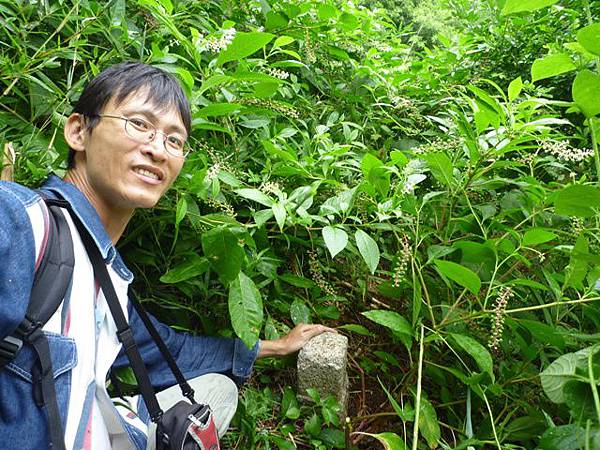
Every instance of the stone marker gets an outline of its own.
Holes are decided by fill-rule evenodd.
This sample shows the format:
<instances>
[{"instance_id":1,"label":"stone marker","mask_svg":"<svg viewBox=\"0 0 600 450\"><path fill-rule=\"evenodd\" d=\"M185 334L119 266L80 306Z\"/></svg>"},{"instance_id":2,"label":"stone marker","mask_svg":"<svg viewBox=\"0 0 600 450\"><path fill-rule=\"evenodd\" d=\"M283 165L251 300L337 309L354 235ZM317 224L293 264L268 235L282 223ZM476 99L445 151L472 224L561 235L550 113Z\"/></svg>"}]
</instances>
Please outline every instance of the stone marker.
<instances>
[{"instance_id":1,"label":"stone marker","mask_svg":"<svg viewBox=\"0 0 600 450\"><path fill-rule=\"evenodd\" d=\"M311 339L299 353L297 361L298 377L298 394L304 398L309 398L305 389L312 388L317 390L323 400L331 394L337 399L342 408L341 415L342 420L346 414L348 395L347 356L348 338L337 333L326 332Z\"/></svg>"}]
</instances>

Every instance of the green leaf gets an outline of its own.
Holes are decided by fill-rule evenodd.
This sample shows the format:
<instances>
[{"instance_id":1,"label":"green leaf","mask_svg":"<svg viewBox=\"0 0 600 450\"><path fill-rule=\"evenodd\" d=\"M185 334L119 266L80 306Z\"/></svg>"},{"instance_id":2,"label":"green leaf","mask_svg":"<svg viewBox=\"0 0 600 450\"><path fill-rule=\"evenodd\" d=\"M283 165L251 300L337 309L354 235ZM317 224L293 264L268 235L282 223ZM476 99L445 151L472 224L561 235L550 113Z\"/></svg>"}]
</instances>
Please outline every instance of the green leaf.
<instances>
[{"instance_id":1,"label":"green leaf","mask_svg":"<svg viewBox=\"0 0 600 450\"><path fill-rule=\"evenodd\" d=\"M188 257L184 262L172 268L160 278L160 282L170 284L181 282L198 276L206 272L210 266L207 258L194 254Z\"/></svg>"},{"instance_id":2,"label":"green leaf","mask_svg":"<svg viewBox=\"0 0 600 450\"><path fill-rule=\"evenodd\" d=\"M523 83L521 77L519 76L510 83L508 89L508 95L509 101L513 101L519 96L521 92L523 87Z\"/></svg>"},{"instance_id":3,"label":"green leaf","mask_svg":"<svg viewBox=\"0 0 600 450\"><path fill-rule=\"evenodd\" d=\"M176 212L176 217L175 224L177 228L185 216L187 212L187 203L186 198L182 196L177 203Z\"/></svg>"},{"instance_id":4,"label":"green leaf","mask_svg":"<svg viewBox=\"0 0 600 450\"><path fill-rule=\"evenodd\" d=\"M405 411L398 403L378 377L378 380L380 384L392 406L397 415L404 421L414 421L414 410L409 410Z\"/></svg>"},{"instance_id":5,"label":"green leaf","mask_svg":"<svg viewBox=\"0 0 600 450\"><path fill-rule=\"evenodd\" d=\"M317 12L319 20L327 20L333 18L335 18L339 12L337 8L335 6L328 4L324 3L320 3L317 8Z\"/></svg>"},{"instance_id":6,"label":"green leaf","mask_svg":"<svg viewBox=\"0 0 600 450\"><path fill-rule=\"evenodd\" d=\"M573 379L578 368L582 369L587 367L587 359L591 347L576 352L562 355L555 360L544 370L540 373L540 379L542 387L545 393L552 402L560 404L565 402L563 390L565 383Z\"/></svg>"},{"instance_id":7,"label":"green leaf","mask_svg":"<svg viewBox=\"0 0 600 450\"><path fill-rule=\"evenodd\" d=\"M555 233L537 228L529 230L523 235L522 245L529 247L545 243L554 239L557 237Z\"/></svg>"},{"instance_id":8,"label":"green leaf","mask_svg":"<svg viewBox=\"0 0 600 450\"><path fill-rule=\"evenodd\" d=\"M573 287L577 289L583 289L583 280L584 280L588 270L588 263L586 259L581 256L588 254L588 242L584 234L580 234L577 239L570 256L570 262L566 269L567 276L565 282L565 287Z\"/></svg>"},{"instance_id":9,"label":"green leaf","mask_svg":"<svg viewBox=\"0 0 600 450\"><path fill-rule=\"evenodd\" d=\"M223 283L226 284L237 278L241 268L244 252L238 242L238 238L227 228L223 227L216 227L203 234L201 240L204 253L212 269L216 271Z\"/></svg>"},{"instance_id":10,"label":"green leaf","mask_svg":"<svg viewBox=\"0 0 600 450\"><path fill-rule=\"evenodd\" d=\"M581 46L591 53L600 56L600 23L595 23L580 29L577 33L577 40Z\"/></svg>"},{"instance_id":11,"label":"green leaf","mask_svg":"<svg viewBox=\"0 0 600 450\"><path fill-rule=\"evenodd\" d=\"M385 432L376 434L372 433L362 432L356 432L356 434L360 434L368 436L373 438L380 442L383 446L385 450L404 450L408 449L408 448L402 439L396 434L392 432Z\"/></svg>"},{"instance_id":12,"label":"green leaf","mask_svg":"<svg viewBox=\"0 0 600 450\"><path fill-rule=\"evenodd\" d=\"M548 428L541 437L538 447L539 450L578 450L585 448L586 436L586 430L575 424L571 424Z\"/></svg>"},{"instance_id":13,"label":"green leaf","mask_svg":"<svg viewBox=\"0 0 600 450\"><path fill-rule=\"evenodd\" d=\"M437 152L422 156L423 158L428 164L433 176L441 183L451 188L454 179L453 174L453 166L449 157L444 152Z\"/></svg>"},{"instance_id":14,"label":"green leaf","mask_svg":"<svg viewBox=\"0 0 600 450\"><path fill-rule=\"evenodd\" d=\"M301 288L310 289L315 287L316 285L312 280L289 273L278 276L278 279L293 286Z\"/></svg>"},{"instance_id":15,"label":"green leaf","mask_svg":"<svg viewBox=\"0 0 600 450\"><path fill-rule=\"evenodd\" d=\"M531 70L532 82L556 76L576 69L575 65L568 54L562 53L548 55L543 58L534 60Z\"/></svg>"},{"instance_id":16,"label":"green leaf","mask_svg":"<svg viewBox=\"0 0 600 450\"><path fill-rule=\"evenodd\" d=\"M380 255L379 249L377 243L365 232L359 229L355 232L355 241L360 253L372 274L374 273L379 263Z\"/></svg>"},{"instance_id":17,"label":"green leaf","mask_svg":"<svg viewBox=\"0 0 600 450\"><path fill-rule=\"evenodd\" d=\"M421 396L420 402L419 415L419 423L418 423L421 434L425 439L430 449L435 449L438 445L441 436L441 432L436 412L434 408L428 400Z\"/></svg>"},{"instance_id":18,"label":"green leaf","mask_svg":"<svg viewBox=\"0 0 600 450\"><path fill-rule=\"evenodd\" d=\"M332 258L333 258L340 252L345 248L348 242L348 235L343 229L338 227L325 226L322 231L323 238Z\"/></svg>"},{"instance_id":19,"label":"green leaf","mask_svg":"<svg viewBox=\"0 0 600 450\"><path fill-rule=\"evenodd\" d=\"M387 327L395 332L413 337L414 333L410 324L404 317L394 311L384 310L372 310L360 313L370 320L380 325Z\"/></svg>"},{"instance_id":20,"label":"green leaf","mask_svg":"<svg viewBox=\"0 0 600 450\"><path fill-rule=\"evenodd\" d=\"M217 59L217 65L221 65L227 62L239 60L251 55L266 45L275 37L273 34L261 32L251 32L247 33L243 32L238 32L227 48L220 53Z\"/></svg>"},{"instance_id":21,"label":"green leaf","mask_svg":"<svg viewBox=\"0 0 600 450\"><path fill-rule=\"evenodd\" d=\"M241 271L229 286L229 311L233 328L237 335L244 343L248 348L252 348L258 340L259 334L263 319L263 309L262 298L260 293L252 280Z\"/></svg>"},{"instance_id":22,"label":"green leaf","mask_svg":"<svg viewBox=\"0 0 600 450\"><path fill-rule=\"evenodd\" d=\"M511 14L522 12L529 12L537 10L555 4L559 0L507 0L502 11L502 15L506 15Z\"/></svg>"},{"instance_id":23,"label":"green leaf","mask_svg":"<svg viewBox=\"0 0 600 450\"><path fill-rule=\"evenodd\" d=\"M308 324L312 322L310 316L310 310L304 302L297 297L292 303L290 307L290 315L292 322L296 325L303 323Z\"/></svg>"},{"instance_id":24,"label":"green leaf","mask_svg":"<svg viewBox=\"0 0 600 450\"><path fill-rule=\"evenodd\" d=\"M493 360L491 355L485 347L476 340L468 336L460 334L450 334L455 343L470 355L474 359L481 371L486 372L494 382L493 365Z\"/></svg>"},{"instance_id":25,"label":"green leaf","mask_svg":"<svg viewBox=\"0 0 600 450\"><path fill-rule=\"evenodd\" d=\"M275 41L272 48L276 48L285 46L290 44L294 42L296 40L292 37L288 36L279 36Z\"/></svg>"},{"instance_id":26,"label":"green leaf","mask_svg":"<svg viewBox=\"0 0 600 450\"><path fill-rule=\"evenodd\" d=\"M578 73L573 83L572 92L573 100L581 110L586 117L590 118L595 116L600 113L600 90L600 76L586 69Z\"/></svg>"},{"instance_id":27,"label":"green leaf","mask_svg":"<svg viewBox=\"0 0 600 450\"><path fill-rule=\"evenodd\" d=\"M290 386L285 386L284 392L281 404L281 417L295 420L299 418L300 414L299 404L294 391Z\"/></svg>"},{"instance_id":28,"label":"green leaf","mask_svg":"<svg viewBox=\"0 0 600 450\"><path fill-rule=\"evenodd\" d=\"M469 269L453 262L441 260L435 260L434 262L441 274L460 285L470 290L473 294L477 295L481 286L481 281L479 277L476 273Z\"/></svg>"},{"instance_id":29,"label":"green leaf","mask_svg":"<svg viewBox=\"0 0 600 450\"><path fill-rule=\"evenodd\" d=\"M285 223L287 215L287 212L283 203L284 202L277 202L272 205L272 210L280 230L283 230Z\"/></svg>"},{"instance_id":30,"label":"green leaf","mask_svg":"<svg viewBox=\"0 0 600 450\"><path fill-rule=\"evenodd\" d=\"M199 110L195 115L200 117L217 116L222 116L231 114L235 112L239 112L243 107L242 105L234 103L213 103Z\"/></svg>"},{"instance_id":31,"label":"green leaf","mask_svg":"<svg viewBox=\"0 0 600 450\"><path fill-rule=\"evenodd\" d=\"M237 194L247 199L249 199L268 207L272 207L274 205L274 201L266 195L260 191L256 189L249 189L243 188L245 189L240 189L234 190Z\"/></svg>"},{"instance_id":32,"label":"green leaf","mask_svg":"<svg viewBox=\"0 0 600 450\"><path fill-rule=\"evenodd\" d=\"M535 339L543 344L548 344L553 345L562 350L564 348L565 344L564 338L557 332L554 326L551 326L538 321L522 319L518 319L518 323L527 329Z\"/></svg>"},{"instance_id":33,"label":"green leaf","mask_svg":"<svg viewBox=\"0 0 600 450\"><path fill-rule=\"evenodd\" d=\"M598 208L600 205L600 188L587 185L573 185L562 189L555 194L554 198L554 202L556 213L561 215L585 217L591 217L595 215L593 208Z\"/></svg>"},{"instance_id":34,"label":"green leaf","mask_svg":"<svg viewBox=\"0 0 600 450\"><path fill-rule=\"evenodd\" d=\"M356 333L360 335L367 336L376 336L365 327L361 325L355 324L345 324L337 327L339 329L345 330Z\"/></svg>"}]
</instances>

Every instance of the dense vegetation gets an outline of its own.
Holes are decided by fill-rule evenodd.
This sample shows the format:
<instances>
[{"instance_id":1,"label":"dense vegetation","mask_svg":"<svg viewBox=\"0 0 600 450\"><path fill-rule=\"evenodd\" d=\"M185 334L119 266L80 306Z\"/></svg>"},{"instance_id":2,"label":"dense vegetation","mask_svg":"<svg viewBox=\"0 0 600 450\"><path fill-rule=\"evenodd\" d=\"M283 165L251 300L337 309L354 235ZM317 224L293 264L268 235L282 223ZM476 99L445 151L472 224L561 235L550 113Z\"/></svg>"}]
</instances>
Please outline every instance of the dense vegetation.
<instances>
[{"instance_id":1,"label":"dense vegetation","mask_svg":"<svg viewBox=\"0 0 600 450\"><path fill-rule=\"evenodd\" d=\"M34 186L52 171L63 174L67 150L60 129L84 82L109 64L132 58L157 65L180 77L193 106L192 153L171 193L154 210L137 213L120 248L137 277L136 288L153 312L180 330L238 336L251 346L259 336L274 339L299 322L323 322L350 336L350 421L339 421L335 401L315 397L314 405L299 404L294 387L293 361L261 361L245 391L225 448L256 449L331 448L600 449L600 333L600 221L600 158L597 145L600 125L600 0L354 0L221 0L111 0L0 0L0 140L16 180Z\"/></svg>"}]
</instances>

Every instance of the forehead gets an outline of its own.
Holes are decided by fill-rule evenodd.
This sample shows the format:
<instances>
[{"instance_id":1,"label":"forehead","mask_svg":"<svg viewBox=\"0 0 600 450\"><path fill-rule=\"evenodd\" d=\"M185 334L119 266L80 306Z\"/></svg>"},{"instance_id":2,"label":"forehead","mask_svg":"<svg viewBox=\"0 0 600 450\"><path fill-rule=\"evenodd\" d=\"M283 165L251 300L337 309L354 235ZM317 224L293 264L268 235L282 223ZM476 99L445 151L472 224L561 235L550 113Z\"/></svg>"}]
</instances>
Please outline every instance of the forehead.
<instances>
[{"instance_id":1,"label":"forehead","mask_svg":"<svg viewBox=\"0 0 600 450\"><path fill-rule=\"evenodd\" d=\"M180 112L175 104L167 104L157 105L149 94L147 89L142 89L133 92L126 96L121 102L117 102L117 95L111 97L103 109L102 113L114 113L126 115L138 114L148 119L155 125L160 128L172 130L176 130L186 135L185 126L182 120Z\"/></svg>"}]
</instances>

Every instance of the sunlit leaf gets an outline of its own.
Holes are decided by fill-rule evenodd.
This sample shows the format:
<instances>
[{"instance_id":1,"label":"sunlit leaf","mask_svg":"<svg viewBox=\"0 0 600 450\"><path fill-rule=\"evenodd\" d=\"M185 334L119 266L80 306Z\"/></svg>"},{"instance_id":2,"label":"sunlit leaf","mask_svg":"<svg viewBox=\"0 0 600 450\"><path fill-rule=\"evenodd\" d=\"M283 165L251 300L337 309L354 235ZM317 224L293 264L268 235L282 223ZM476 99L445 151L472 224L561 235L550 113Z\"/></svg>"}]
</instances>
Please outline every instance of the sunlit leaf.
<instances>
[{"instance_id":1,"label":"sunlit leaf","mask_svg":"<svg viewBox=\"0 0 600 450\"><path fill-rule=\"evenodd\" d=\"M332 258L333 258L340 252L345 248L348 242L348 235L343 229L338 227L325 226L322 231L323 238Z\"/></svg>"},{"instance_id":2,"label":"sunlit leaf","mask_svg":"<svg viewBox=\"0 0 600 450\"><path fill-rule=\"evenodd\" d=\"M227 62L239 60L251 55L269 43L275 36L273 34L262 32L238 32L231 43L219 55L217 59L217 64L221 65Z\"/></svg>"},{"instance_id":3,"label":"sunlit leaf","mask_svg":"<svg viewBox=\"0 0 600 450\"><path fill-rule=\"evenodd\" d=\"M360 253L368 267L371 273L374 274L377 267L379 263L380 255L379 249L377 244L367 233L362 230L358 229L355 233L355 237L356 243Z\"/></svg>"},{"instance_id":4,"label":"sunlit leaf","mask_svg":"<svg viewBox=\"0 0 600 450\"><path fill-rule=\"evenodd\" d=\"M517 13L522 12L529 12L537 10L555 4L559 0L507 0L502 11L502 14L505 15Z\"/></svg>"},{"instance_id":5,"label":"sunlit leaf","mask_svg":"<svg viewBox=\"0 0 600 450\"><path fill-rule=\"evenodd\" d=\"M434 262L440 272L449 279L470 290L473 294L477 295L481 286L481 281L478 275L471 270L454 262L442 260L435 260Z\"/></svg>"},{"instance_id":6,"label":"sunlit leaf","mask_svg":"<svg viewBox=\"0 0 600 450\"><path fill-rule=\"evenodd\" d=\"M248 348L252 348L258 339L263 319L263 307L262 298L260 293L251 279L242 272L239 272L238 276L231 283L229 289L229 311L233 328L236 333Z\"/></svg>"}]
</instances>

